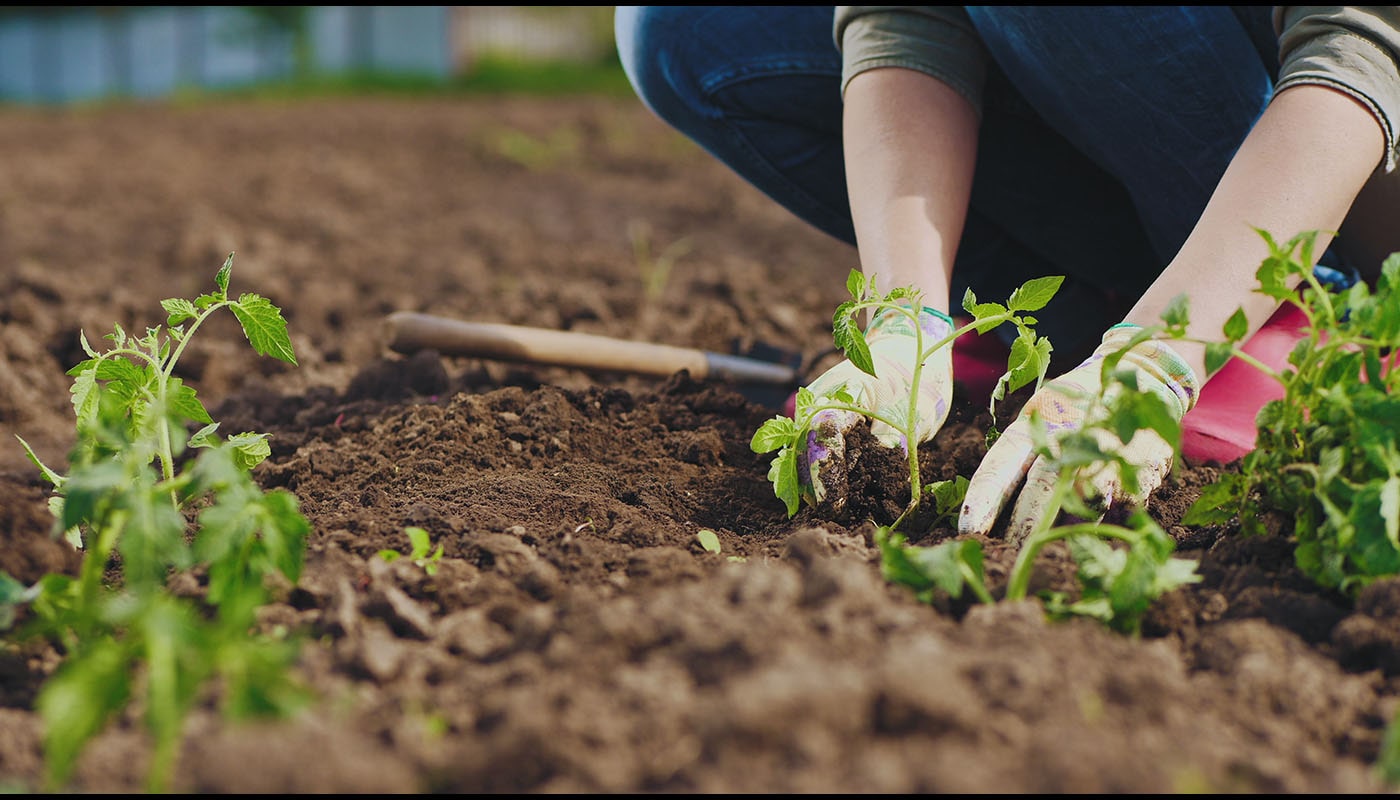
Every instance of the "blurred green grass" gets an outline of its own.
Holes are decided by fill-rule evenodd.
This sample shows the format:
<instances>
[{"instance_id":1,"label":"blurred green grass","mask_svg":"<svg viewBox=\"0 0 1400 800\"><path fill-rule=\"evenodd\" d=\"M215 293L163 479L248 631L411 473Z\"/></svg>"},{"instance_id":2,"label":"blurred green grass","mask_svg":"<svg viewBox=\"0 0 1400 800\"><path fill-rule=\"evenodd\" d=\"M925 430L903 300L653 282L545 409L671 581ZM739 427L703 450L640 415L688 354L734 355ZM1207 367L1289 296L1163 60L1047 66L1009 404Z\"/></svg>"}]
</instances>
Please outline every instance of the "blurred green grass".
<instances>
[{"instance_id":1,"label":"blurred green grass","mask_svg":"<svg viewBox=\"0 0 1400 800\"><path fill-rule=\"evenodd\" d=\"M436 77L368 72L348 73L329 76L311 75L218 89L202 88L185 88L176 92L173 99L182 105L223 99L289 101L332 97L387 96L422 97L472 95L516 95L549 96L586 95L624 98L633 96L633 89L614 53L609 59L595 63L561 62L523 59L506 55L485 55L477 61L469 73L445 80Z\"/></svg>"}]
</instances>

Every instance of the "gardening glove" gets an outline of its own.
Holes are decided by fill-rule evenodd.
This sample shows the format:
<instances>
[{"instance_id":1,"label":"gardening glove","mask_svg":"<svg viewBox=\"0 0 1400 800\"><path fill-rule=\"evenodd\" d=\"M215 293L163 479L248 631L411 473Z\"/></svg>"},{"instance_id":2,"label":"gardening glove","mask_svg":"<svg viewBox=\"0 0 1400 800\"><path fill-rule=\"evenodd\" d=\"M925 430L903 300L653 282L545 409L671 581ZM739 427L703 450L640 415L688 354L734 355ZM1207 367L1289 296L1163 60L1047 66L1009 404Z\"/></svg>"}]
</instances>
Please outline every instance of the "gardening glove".
<instances>
[{"instance_id":1,"label":"gardening glove","mask_svg":"<svg viewBox=\"0 0 1400 800\"><path fill-rule=\"evenodd\" d=\"M917 332L909 317L886 308L875 316L865 334L876 375L872 376L845 359L822 374L807 387L815 396L827 396L844 386L858 407L896 419L907 418L918 346ZM853 411L827 410L815 416L805 452L800 452L798 467L800 491L811 505L827 503L834 512L842 509L847 501L848 467L845 438L866 417ZM949 344L935 351L924 361L917 390L915 431L917 444L932 439L947 419L952 398L952 348ZM925 350L950 335L953 329L949 316L925 306L918 315ZM908 450L903 434L883 422L872 421L870 432L882 445Z\"/></svg>"},{"instance_id":2,"label":"gardening glove","mask_svg":"<svg viewBox=\"0 0 1400 800\"><path fill-rule=\"evenodd\" d=\"M1103 337L1101 345L1078 367L1041 387L1026 404L1014 422L996 439L968 484L959 522L960 534L988 534L1012 495L1021 490L1008 524L1006 539L1019 546L1048 512L1059 468L1053 460L1035 455L1028 415L1038 410L1053 447L1058 434L1079 429L1085 422L1087 399L1098 394L1101 384L1101 363L1106 355L1122 349L1141 327L1126 323L1112 327ZM1128 494L1117 469L1111 466L1076 476L1076 492L1102 511L1123 502L1141 507L1171 468L1174 448L1153 430L1140 429L1126 445L1106 430L1100 438L1100 448L1120 452L1128 462L1138 467L1138 493ZM1136 344L1119 362L1120 369L1135 369L1139 390L1151 392L1164 400L1178 422L1195 404L1199 390L1198 379L1188 364L1164 342L1149 340ZM1108 391L1122 390L1122 384L1115 384Z\"/></svg>"}]
</instances>

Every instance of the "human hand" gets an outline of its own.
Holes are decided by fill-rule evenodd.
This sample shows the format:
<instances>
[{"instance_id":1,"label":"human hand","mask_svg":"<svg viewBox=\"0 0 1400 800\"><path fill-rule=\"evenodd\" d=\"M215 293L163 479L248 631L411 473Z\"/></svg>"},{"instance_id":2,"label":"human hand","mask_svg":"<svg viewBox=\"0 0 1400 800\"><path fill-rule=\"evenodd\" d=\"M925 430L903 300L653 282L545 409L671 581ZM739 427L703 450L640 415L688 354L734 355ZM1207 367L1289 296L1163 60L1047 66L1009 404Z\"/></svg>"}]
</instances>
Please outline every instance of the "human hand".
<instances>
[{"instance_id":1,"label":"human hand","mask_svg":"<svg viewBox=\"0 0 1400 800\"><path fill-rule=\"evenodd\" d=\"M898 421L908 420L911 396L915 397L915 446L934 437L947 419L952 397L952 343L936 350L924 360L916 392L911 395L914 368L920 344L918 331L909 317L895 310L882 310L864 333L876 374L872 377L847 359L829 369L807 386L816 397L829 397L843 387L854 400L854 405L877 417L871 421L871 434L886 447L899 447L907 454L908 445L902 433L880 418ZM838 512L847 502L848 468L845 439L864 417L856 411L830 409L817 413L809 433L805 450L798 453L798 473L801 495L812 505L826 504ZM947 315L926 307L918 315L924 352L952 333L952 321Z\"/></svg>"},{"instance_id":2,"label":"human hand","mask_svg":"<svg viewBox=\"0 0 1400 800\"><path fill-rule=\"evenodd\" d=\"M1099 393L1102 382L1102 363L1106 355L1119 351L1142 329L1127 323L1108 330L1096 351L1077 368L1040 387L987 453L968 485L959 522L959 533L988 534L1008 501L1020 490L1008 523L1006 539L1015 545L1023 541L1049 512L1059 468L1051 459L1036 456L1029 420L1031 412L1039 412L1055 452L1058 435L1080 429L1085 423L1087 401ZM1141 506L1171 468L1174 447L1153 430L1140 429L1126 445L1105 430L1099 437L1102 450L1117 452L1137 469L1137 492L1129 492L1116 465L1076 475L1075 492L1102 511L1123 503ZM1138 343L1122 356L1118 368L1135 370L1138 388L1162 399L1178 423L1195 404L1200 384L1190 366L1165 343L1151 339ZM1121 383L1108 388L1109 393L1121 391Z\"/></svg>"}]
</instances>

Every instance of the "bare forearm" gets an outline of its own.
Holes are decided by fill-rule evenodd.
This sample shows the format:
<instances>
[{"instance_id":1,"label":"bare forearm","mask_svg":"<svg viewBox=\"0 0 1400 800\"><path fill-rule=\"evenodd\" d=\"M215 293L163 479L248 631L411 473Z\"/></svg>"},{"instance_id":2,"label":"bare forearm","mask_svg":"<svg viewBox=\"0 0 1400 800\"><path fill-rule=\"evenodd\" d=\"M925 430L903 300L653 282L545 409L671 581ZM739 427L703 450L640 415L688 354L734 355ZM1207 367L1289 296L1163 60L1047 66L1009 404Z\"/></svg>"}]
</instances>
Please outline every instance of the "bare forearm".
<instances>
[{"instance_id":1,"label":"bare forearm","mask_svg":"<svg viewBox=\"0 0 1400 800\"><path fill-rule=\"evenodd\" d=\"M976 155L977 117L972 105L943 82L918 72L887 67L859 74L848 85L845 99L843 132L849 194L863 273L875 279L882 290L908 285L923 290L925 305L948 311L950 277L957 246L964 226Z\"/></svg>"},{"instance_id":2,"label":"bare forearm","mask_svg":"<svg viewBox=\"0 0 1400 800\"><path fill-rule=\"evenodd\" d=\"M1233 158L1201 217L1178 254L1129 313L1126 321L1155 326L1173 297L1188 295L1192 337L1219 341L1223 324L1237 308L1243 307L1253 333L1278 306L1273 300L1255 292L1255 271L1268 254L1267 245L1254 229L1265 230L1281 243L1304 231L1320 230L1315 255L1321 254L1342 222L1355 197L1380 162L1385 142L1380 125L1365 107L1345 94L1321 86L1305 85L1289 88L1275 97ZM1204 379L1204 346L1183 343L1176 349Z\"/></svg>"}]
</instances>

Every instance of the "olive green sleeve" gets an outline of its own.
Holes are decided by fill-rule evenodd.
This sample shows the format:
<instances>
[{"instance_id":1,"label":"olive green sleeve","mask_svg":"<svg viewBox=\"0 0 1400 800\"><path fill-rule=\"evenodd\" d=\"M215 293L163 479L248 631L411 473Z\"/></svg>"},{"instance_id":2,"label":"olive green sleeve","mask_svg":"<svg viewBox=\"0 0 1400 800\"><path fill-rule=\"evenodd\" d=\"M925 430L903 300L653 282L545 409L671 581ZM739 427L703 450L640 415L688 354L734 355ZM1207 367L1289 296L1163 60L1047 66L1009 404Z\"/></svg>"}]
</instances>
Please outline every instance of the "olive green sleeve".
<instances>
[{"instance_id":1,"label":"olive green sleeve","mask_svg":"<svg viewBox=\"0 0 1400 800\"><path fill-rule=\"evenodd\" d=\"M853 76L867 70L884 67L900 67L924 73L943 81L971 103L980 117L987 62L986 52L965 10L960 6L880 6L838 7L834 17L834 39L842 54L842 95Z\"/></svg>"},{"instance_id":2,"label":"olive green sleeve","mask_svg":"<svg viewBox=\"0 0 1400 800\"><path fill-rule=\"evenodd\" d=\"M1386 150L1381 166L1385 172L1394 171L1397 161L1397 125L1400 119L1400 6L1359 6L1339 7L1281 6L1274 9L1274 21L1280 44L1280 73L1275 92L1300 84L1323 85L1342 91L1365 105L1374 115L1384 131Z\"/></svg>"}]
</instances>

